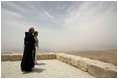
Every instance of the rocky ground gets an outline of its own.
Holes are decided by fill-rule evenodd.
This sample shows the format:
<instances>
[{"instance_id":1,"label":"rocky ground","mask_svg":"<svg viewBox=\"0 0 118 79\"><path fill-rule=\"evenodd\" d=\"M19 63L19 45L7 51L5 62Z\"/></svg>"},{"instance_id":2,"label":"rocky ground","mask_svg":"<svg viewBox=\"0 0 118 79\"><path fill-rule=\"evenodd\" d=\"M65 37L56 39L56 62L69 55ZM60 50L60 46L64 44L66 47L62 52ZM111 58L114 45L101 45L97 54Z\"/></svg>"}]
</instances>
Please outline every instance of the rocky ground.
<instances>
[{"instance_id":1,"label":"rocky ground","mask_svg":"<svg viewBox=\"0 0 118 79\"><path fill-rule=\"evenodd\" d=\"M67 64L62 62L55 59L51 60L40 60L38 61L38 65L36 65L32 72L22 72L20 69L20 65L21 61L7 61L1 62L1 77L4 78L91 78L95 77L91 75L86 72L83 71Z\"/></svg>"}]
</instances>

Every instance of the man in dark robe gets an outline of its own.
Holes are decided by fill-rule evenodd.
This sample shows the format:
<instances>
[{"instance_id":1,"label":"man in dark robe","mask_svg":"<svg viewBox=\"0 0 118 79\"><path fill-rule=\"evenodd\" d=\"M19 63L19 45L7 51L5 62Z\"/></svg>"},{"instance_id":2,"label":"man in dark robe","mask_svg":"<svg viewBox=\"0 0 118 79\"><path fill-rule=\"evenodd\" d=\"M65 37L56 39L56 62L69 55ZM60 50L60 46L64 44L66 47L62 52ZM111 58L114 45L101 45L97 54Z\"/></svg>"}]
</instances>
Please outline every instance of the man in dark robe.
<instances>
[{"instance_id":1,"label":"man in dark robe","mask_svg":"<svg viewBox=\"0 0 118 79\"><path fill-rule=\"evenodd\" d=\"M29 31L30 32L25 32L25 36L24 43L25 47L24 45L24 51L21 63L21 70L24 71L31 71L34 66L35 62L35 41L33 33L34 33L34 28L30 28Z\"/></svg>"}]
</instances>

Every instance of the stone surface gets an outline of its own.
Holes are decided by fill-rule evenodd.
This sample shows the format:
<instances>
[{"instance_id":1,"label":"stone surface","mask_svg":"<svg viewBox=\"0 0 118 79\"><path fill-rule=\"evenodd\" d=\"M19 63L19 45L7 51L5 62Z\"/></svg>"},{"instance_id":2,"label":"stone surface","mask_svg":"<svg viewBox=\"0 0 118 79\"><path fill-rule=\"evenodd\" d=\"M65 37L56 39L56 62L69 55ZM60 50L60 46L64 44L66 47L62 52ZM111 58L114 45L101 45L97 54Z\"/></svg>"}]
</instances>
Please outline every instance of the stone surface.
<instances>
[{"instance_id":1,"label":"stone surface","mask_svg":"<svg viewBox=\"0 0 118 79\"><path fill-rule=\"evenodd\" d=\"M10 55L9 54L5 54L1 56L1 61L6 61L10 60Z\"/></svg>"},{"instance_id":2,"label":"stone surface","mask_svg":"<svg viewBox=\"0 0 118 79\"><path fill-rule=\"evenodd\" d=\"M112 65L114 64L107 63L101 62L103 61L93 60L91 59L78 56L74 56L69 54L61 53L40 53L39 55L38 53L37 59L40 60L53 59L57 59L63 62L73 66L87 72L92 75L96 77L103 78L113 78L115 77L116 79L117 75L117 66ZM17 54L9 54L11 55L6 54L4 56L3 54L1 60L4 61L9 61L7 60L16 61L21 60L22 56L23 55Z\"/></svg>"},{"instance_id":3,"label":"stone surface","mask_svg":"<svg viewBox=\"0 0 118 79\"><path fill-rule=\"evenodd\" d=\"M63 53L56 53L56 58L61 61L64 62L64 58L65 54Z\"/></svg>"},{"instance_id":4,"label":"stone surface","mask_svg":"<svg viewBox=\"0 0 118 79\"><path fill-rule=\"evenodd\" d=\"M13 61L20 61L22 58L22 54L16 53L12 53L14 54L2 54L1 59L3 61L10 61L8 60ZM53 53L47 53L43 54L38 54L37 57L38 60L51 59L56 59L56 55Z\"/></svg>"},{"instance_id":5,"label":"stone surface","mask_svg":"<svg viewBox=\"0 0 118 79\"><path fill-rule=\"evenodd\" d=\"M41 60L49 59L48 58L48 54L46 53L44 54L38 54L37 58Z\"/></svg>"},{"instance_id":6,"label":"stone surface","mask_svg":"<svg viewBox=\"0 0 118 79\"><path fill-rule=\"evenodd\" d=\"M63 62L65 62L76 67L82 69L80 70L87 71L88 69L88 64L86 62L85 58L83 58L78 56L68 55L70 54L60 53L62 54L58 54L58 59ZM88 62L88 61L87 60L87 62Z\"/></svg>"},{"instance_id":7,"label":"stone surface","mask_svg":"<svg viewBox=\"0 0 118 79\"><path fill-rule=\"evenodd\" d=\"M89 73L94 76L100 78L116 78L117 76L117 67L109 63L104 63L100 61L95 61L97 62L93 61L90 66L89 64L88 67L88 73ZM94 63L93 64L93 62L94 62Z\"/></svg>"},{"instance_id":8,"label":"stone surface","mask_svg":"<svg viewBox=\"0 0 118 79\"><path fill-rule=\"evenodd\" d=\"M22 55L20 54L11 54L10 56L10 60L13 61L18 61L22 60Z\"/></svg>"},{"instance_id":9,"label":"stone surface","mask_svg":"<svg viewBox=\"0 0 118 79\"><path fill-rule=\"evenodd\" d=\"M64 60L65 63L70 64L71 64L71 55L65 55Z\"/></svg>"},{"instance_id":10,"label":"stone surface","mask_svg":"<svg viewBox=\"0 0 118 79\"><path fill-rule=\"evenodd\" d=\"M95 76L96 77L100 77L100 78L104 76L103 72L105 71L101 68L94 65L89 65L88 67L88 71L90 74Z\"/></svg>"},{"instance_id":11,"label":"stone surface","mask_svg":"<svg viewBox=\"0 0 118 79\"><path fill-rule=\"evenodd\" d=\"M50 59L56 59L56 55L53 53L42 53L41 55L41 53L37 55L37 59L39 60Z\"/></svg>"},{"instance_id":12,"label":"stone surface","mask_svg":"<svg viewBox=\"0 0 118 79\"><path fill-rule=\"evenodd\" d=\"M117 78L117 71L109 70L110 69L105 69L104 72L104 76L102 77L109 78Z\"/></svg>"},{"instance_id":13,"label":"stone surface","mask_svg":"<svg viewBox=\"0 0 118 79\"><path fill-rule=\"evenodd\" d=\"M116 78L117 76L117 67L112 64L109 63L105 63L101 61L89 59L90 58L85 58L83 57L70 55L62 53L57 55L57 59L59 59L61 61L69 64L75 66L75 67L87 72L96 77L103 78Z\"/></svg>"},{"instance_id":14,"label":"stone surface","mask_svg":"<svg viewBox=\"0 0 118 79\"><path fill-rule=\"evenodd\" d=\"M71 58L71 65L72 65L78 68L79 66L80 59L78 57L74 56L72 57Z\"/></svg>"},{"instance_id":15,"label":"stone surface","mask_svg":"<svg viewBox=\"0 0 118 79\"><path fill-rule=\"evenodd\" d=\"M20 69L20 65L21 61L5 61L1 63L1 77L4 78L93 78L95 77L91 75L86 72L82 71L81 70L71 66L67 64L54 59L52 60L38 60L38 65L36 65L32 72L26 73L28 72L22 72Z\"/></svg>"},{"instance_id":16,"label":"stone surface","mask_svg":"<svg viewBox=\"0 0 118 79\"><path fill-rule=\"evenodd\" d=\"M84 61L80 60L82 61L79 61L79 68L84 71L88 71L88 64Z\"/></svg>"},{"instance_id":17,"label":"stone surface","mask_svg":"<svg viewBox=\"0 0 118 79\"><path fill-rule=\"evenodd\" d=\"M50 53L48 56L48 59L56 59L56 55L54 53Z\"/></svg>"}]
</instances>

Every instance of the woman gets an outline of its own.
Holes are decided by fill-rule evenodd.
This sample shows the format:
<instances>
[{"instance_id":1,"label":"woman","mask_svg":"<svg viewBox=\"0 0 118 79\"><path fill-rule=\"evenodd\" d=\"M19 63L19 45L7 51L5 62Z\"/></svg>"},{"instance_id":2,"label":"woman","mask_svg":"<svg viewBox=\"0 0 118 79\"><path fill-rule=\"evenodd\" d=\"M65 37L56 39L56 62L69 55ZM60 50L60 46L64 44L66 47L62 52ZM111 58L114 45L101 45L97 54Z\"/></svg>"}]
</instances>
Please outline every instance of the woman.
<instances>
[{"instance_id":1,"label":"woman","mask_svg":"<svg viewBox=\"0 0 118 79\"><path fill-rule=\"evenodd\" d=\"M36 51L35 52L35 64L37 65L38 64L37 61L37 54L39 50L39 45L38 44L39 42L37 36L38 36L38 32L36 30L34 33L35 43L35 47Z\"/></svg>"},{"instance_id":2,"label":"woman","mask_svg":"<svg viewBox=\"0 0 118 79\"><path fill-rule=\"evenodd\" d=\"M30 28L29 31L30 32L25 32L25 36L24 43L25 47L24 45L24 51L21 63L21 70L24 71L31 71L34 66L34 62L35 50L35 41L33 33L34 33L34 28Z\"/></svg>"}]
</instances>

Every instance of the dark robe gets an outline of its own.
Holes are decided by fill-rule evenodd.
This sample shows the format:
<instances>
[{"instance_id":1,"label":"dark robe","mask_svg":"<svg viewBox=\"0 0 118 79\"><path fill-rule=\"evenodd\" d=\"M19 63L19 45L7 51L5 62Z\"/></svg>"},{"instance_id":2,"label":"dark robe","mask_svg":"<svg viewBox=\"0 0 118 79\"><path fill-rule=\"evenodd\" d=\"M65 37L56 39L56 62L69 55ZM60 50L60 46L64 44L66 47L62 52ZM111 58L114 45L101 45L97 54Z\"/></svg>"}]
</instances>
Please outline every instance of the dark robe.
<instances>
[{"instance_id":1,"label":"dark robe","mask_svg":"<svg viewBox=\"0 0 118 79\"><path fill-rule=\"evenodd\" d=\"M33 35L31 35L33 34L29 32L25 32L24 46L24 51L21 63L21 69L24 70L28 70L34 67L35 61L35 40ZM34 54L33 55L32 50L34 50Z\"/></svg>"}]
</instances>

